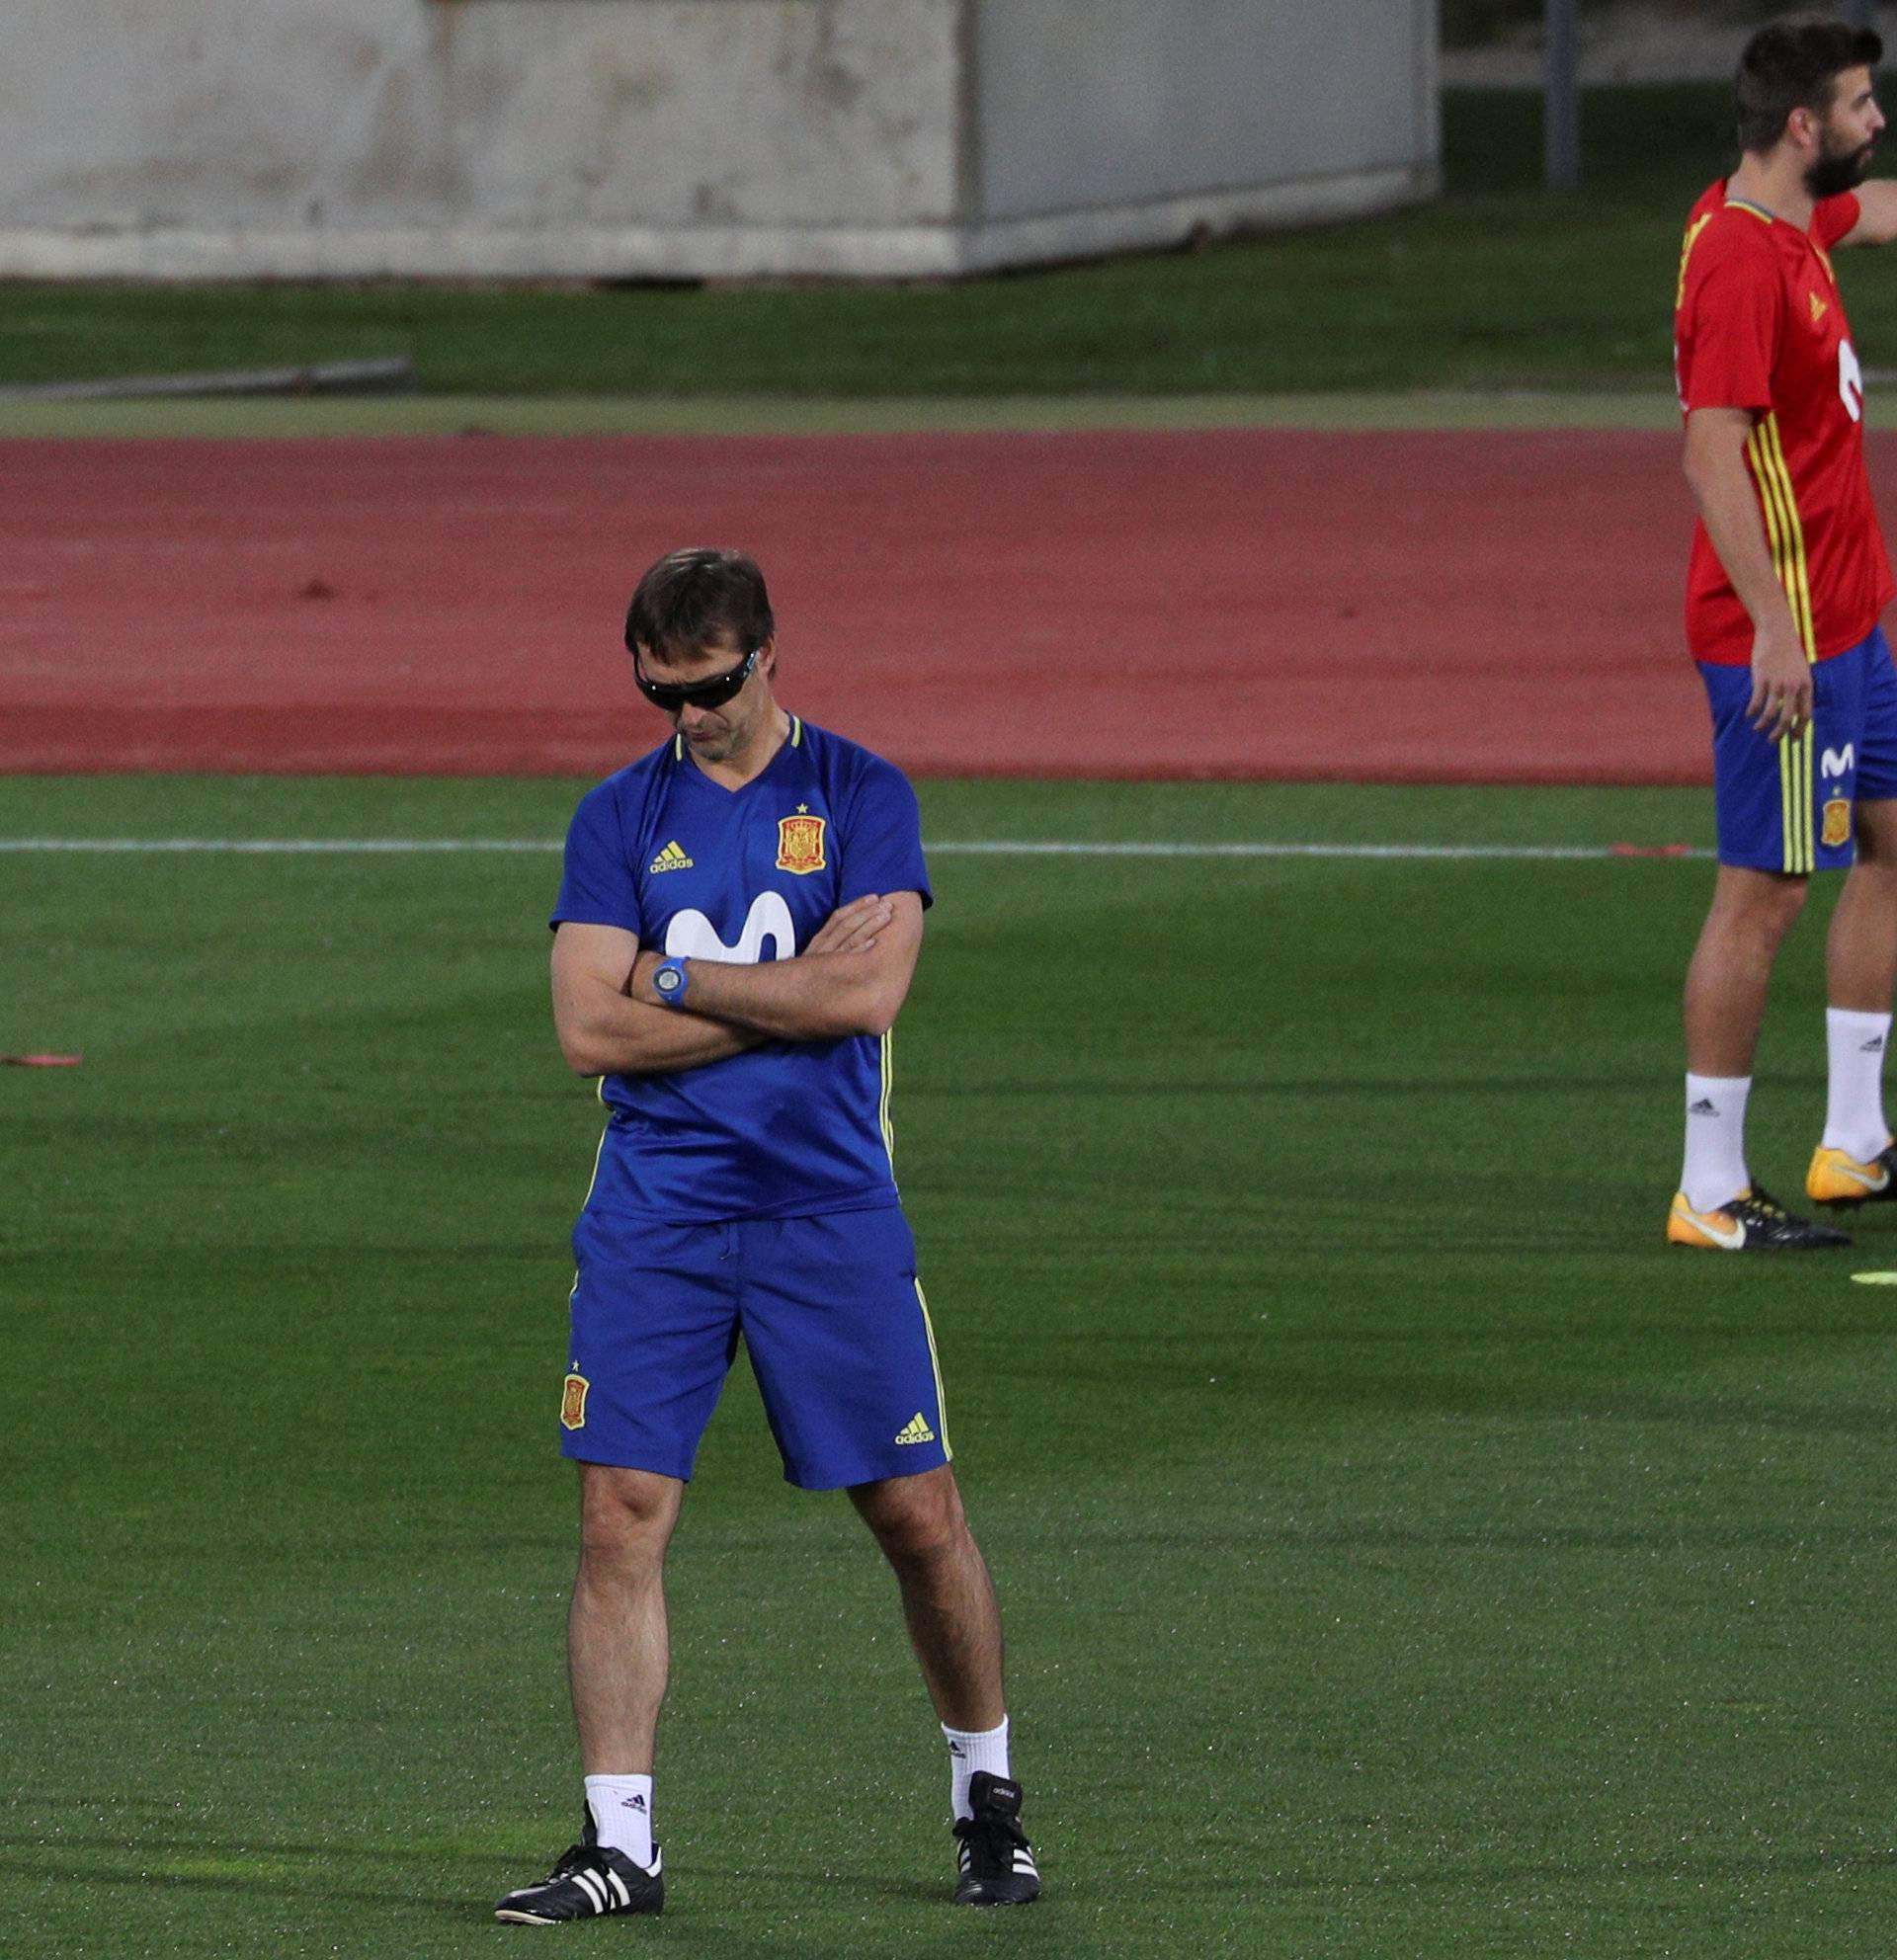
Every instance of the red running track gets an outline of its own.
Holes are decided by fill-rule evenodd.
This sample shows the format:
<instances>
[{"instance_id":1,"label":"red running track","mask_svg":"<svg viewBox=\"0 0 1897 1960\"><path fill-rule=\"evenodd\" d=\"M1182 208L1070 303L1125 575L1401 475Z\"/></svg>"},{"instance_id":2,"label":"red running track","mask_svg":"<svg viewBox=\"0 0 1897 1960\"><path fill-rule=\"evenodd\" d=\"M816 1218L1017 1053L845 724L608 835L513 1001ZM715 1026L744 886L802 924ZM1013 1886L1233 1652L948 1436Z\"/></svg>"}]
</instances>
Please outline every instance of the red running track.
<instances>
[{"instance_id":1,"label":"red running track","mask_svg":"<svg viewBox=\"0 0 1897 1960\"><path fill-rule=\"evenodd\" d=\"M680 543L736 543L765 564L780 621L783 699L922 774L1458 781L1679 782L1706 777L1705 708L1678 629L1690 512L1672 435L1629 433L1227 433L795 438L14 442L0 449L0 769L602 775L663 736L663 721L636 697L618 636L629 588L647 561ZM1897 437L1871 438L1874 474L1897 477Z\"/></svg>"}]
</instances>

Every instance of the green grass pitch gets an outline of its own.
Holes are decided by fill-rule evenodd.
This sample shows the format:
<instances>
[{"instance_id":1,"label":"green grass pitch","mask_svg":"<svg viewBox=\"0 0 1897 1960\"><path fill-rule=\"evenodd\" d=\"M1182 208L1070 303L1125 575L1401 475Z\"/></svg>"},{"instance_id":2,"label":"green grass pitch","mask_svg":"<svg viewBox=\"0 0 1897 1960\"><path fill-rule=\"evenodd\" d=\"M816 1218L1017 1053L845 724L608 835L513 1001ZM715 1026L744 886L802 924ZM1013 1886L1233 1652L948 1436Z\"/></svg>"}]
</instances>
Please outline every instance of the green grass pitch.
<instances>
[{"instance_id":1,"label":"green grass pitch","mask_svg":"<svg viewBox=\"0 0 1897 1960\"><path fill-rule=\"evenodd\" d=\"M1610 389L1648 394L1655 410L1672 402L1671 310L1685 217L1706 185L1733 165L1730 88L1721 84L1590 89L1582 108L1585 189L1563 195L1544 190L1539 92L1451 90L1443 94L1443 197L1360 220L1266 232L1199 251L1151 254L956 282L544 288L517 286L265 283L253 286L12 284L0 315L0 385L408 355L429 396L536 396L534 413L559 423L585 412L561 397L638 397L656 408L734 397L775 416L807 401L936 397L946 418L1007 414L1035 397L1179 399L1312 393ZM1897 252L1854 252L1842 271L1857 351L1870 373L1892 367ZM47 428L44 404L0 403L0 429ZM71 417L77 429L107 420L96 406Z\"/></svg>"},{"instance_id":2,"label":"green grass pitch","mask_svg":"<svg viewBox=\"0 0 1897 1960\"><path fill-rule=\"evenodd\" d=\"M701 1956L1173 1955L1881 1957L1897 1903L1889 1703L1893 1294L1848 1275L1897 1265L1897 1218L1868 1221L1853 1256L1784 1264L1667 1254L1659 1239L1678 1148L1677 986L1710 875L1705 863L979 858L943 854L925 960L896 1039L896 1151L942 1342L960 1473L1008 1612L1019 1759L1050 1888L1031 1913L960 1917L948 1908L945 1765L883 1571L845 1505L785 1489L748 1382L735 1381L708 1440L670 1568L677 1651L658 1788L674 1902L662 1921L552 1938ZM570 1475L554 1455L570 1225L597 1136L597 1107L557 1059L543 998L551 857L7 856L0 1049L83 1049L77 1071L0 1070L0 1515L7 1682L0 1696L0 1948L49 1954L464 1956L527 1943L486 1914L571 1836L578 1797L559 1648L573 1538ZM923 785L929 837L1703 843L1704 799L1691 794L936 784ZM573 800L568 782L0 781L0 837L551 837ZM1757 1170L1794 1189L1823 1105L1817 918L1787 953L1754 1098Z\"/></svg>"}]
</instances>

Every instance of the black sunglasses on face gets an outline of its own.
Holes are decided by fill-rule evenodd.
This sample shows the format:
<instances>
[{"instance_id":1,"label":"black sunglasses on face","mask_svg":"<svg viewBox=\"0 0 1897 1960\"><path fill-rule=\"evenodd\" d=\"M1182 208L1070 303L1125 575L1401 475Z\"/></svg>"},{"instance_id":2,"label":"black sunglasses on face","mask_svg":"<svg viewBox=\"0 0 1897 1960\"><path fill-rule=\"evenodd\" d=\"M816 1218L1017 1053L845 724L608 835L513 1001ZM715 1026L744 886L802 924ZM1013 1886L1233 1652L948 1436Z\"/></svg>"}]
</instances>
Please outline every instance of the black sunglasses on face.
<instances>
[{"instance_id":1,"label":"black sunglasses on face","mask_svg":"<svg viewBox=\"0 0 1897 1960\"><path fill-rule=\"evenodd\" d=\"M725 673L697 683L671 684L652 681L646 677L640 664L636 648L632 649L636 683L643 694L656 705L672 713L687 706L714 708L732 699L748 682L763 647L753 648L738 665Z\"/></svg>"}]
</instances>

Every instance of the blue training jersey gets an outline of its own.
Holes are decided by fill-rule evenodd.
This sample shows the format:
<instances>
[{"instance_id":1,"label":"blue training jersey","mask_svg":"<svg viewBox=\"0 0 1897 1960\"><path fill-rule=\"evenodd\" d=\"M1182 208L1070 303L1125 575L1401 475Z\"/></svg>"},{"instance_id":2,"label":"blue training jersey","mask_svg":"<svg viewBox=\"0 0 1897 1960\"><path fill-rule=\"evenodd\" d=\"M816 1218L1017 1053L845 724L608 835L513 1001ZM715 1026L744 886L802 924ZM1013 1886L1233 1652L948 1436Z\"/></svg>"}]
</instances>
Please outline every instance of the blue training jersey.
<instances>
[{"instance_id":1,"label":"blue training jersey","mask_svg":"<svg viewBox=\"0 0 1897 1960\"><path fill-rule=\"evenodd\" d=\"M734 792L704 775L678 736L597 786L582 799L566 837L563 882L550 923L614 925L673 956L746 962L795 956L838 907L866 894L914 890L931 905L915 793L899 770L858 746L792 717L788 736L762 775ZM888 1110L890 1036L777 1041L701 1067L663 1075L608 1075L599 1093L611 1112L587 1207L679 1222L814 1215L895 1202Z\"/></svg>"}]
</instances>

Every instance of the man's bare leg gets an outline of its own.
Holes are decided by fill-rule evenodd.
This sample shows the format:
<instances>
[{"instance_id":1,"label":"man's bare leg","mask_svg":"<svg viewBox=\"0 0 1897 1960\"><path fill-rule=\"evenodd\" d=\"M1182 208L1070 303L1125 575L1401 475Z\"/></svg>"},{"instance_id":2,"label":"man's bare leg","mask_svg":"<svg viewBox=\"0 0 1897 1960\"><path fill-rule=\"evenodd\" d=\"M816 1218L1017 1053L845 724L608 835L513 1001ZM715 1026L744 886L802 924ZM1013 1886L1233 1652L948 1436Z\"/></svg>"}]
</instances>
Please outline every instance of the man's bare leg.
<instances>
[{"instance_id":1,"label":"man's bare leg","mask_svg":"<svg viewBox=\"0 0 1897 1960\"><path fill-rule=\"evenodd\" d=\"M909 1634L938 1716L948 1729L991 1731L1005 1718L1002 1628L994 1588L982 1554L968 1526L951 1468L946 1465L925 1473L855 1486L849 1494L895 1572Z\"/></svg>"},{"instance_id":2,"label":"man's bare leg","mask_svg":"<svg viewBox=\"0 0 1897 1960\"><path fill-rule=\"evenodd\" d=\"M569 1680L584 1771L590 1775L651 1775L657 1720L669 1670L669 1637L663 1587L663 1558L681 1509L684 1485L677 1479L615 1466L580 1464L581 1552L567 1622Z\"/></svg>"},{"instance_id":3,"label":"man's bare leg","mask_svg":"<svg viewBox=\"0 0 1897 1960\"><path fill-rule=\"evenodd\" d=\"M958 1846L957 1904L981 1906L1024 1904L1036 1898L1041 1886L1031 1846L1020 1823L1022 1791L1011 1775L1000 1615L989 1571L967 1523L952 1471L945 1465L925 1473L856 1486L849 1493L896 1574L908 1630L951 1755L951 1796Z\"/></svg>"},{"instance_id":4,"label":"man's bare leg","mask_svg":"<svg viewBox=\"0 0 1897 1960\"><path fill-rule=\"evenodd\" d=\"M1847 1205L1897 1194L1888 1165L1880 1161L1891 1142L1883 1102L1883 1069L1889 1041L1893 983L1897 981L1897 801L1874 799L1858 804L1856 814L1856 856L1835 907L1827 941L1827 1005L1828 1097L1825 1128L1807 1178L1807 1193L1821 1202Z\"/></svg>"},{"instance_id":5,"label":"man's bare leg","mask_svg":"<svg viewBox=\"0 0 1897 1960\"><path fill-rule=\"evenodd\" d=\"M1779 946L1803 907L1809 882L1807 878L1721 864L1718 870L1712 901L1688 971L1685 994L1685 1021L1688 1069L1693 1075L1728 1078L1750 1077L1764 1016L1771 974Z\"/></svg>"},{"instance_id":6,"label":"man's bare leg","mask_svg":"<svg viewBox=\"0 0 1897 1960\"><path fill-rule=\"evenodd\" d=\"M1745 1122L1754 1059L1776 952L1805 903L1808 878L1722 864L1687 977L1684 1010L1687 1055L1685 1146L1679 1192L1668 1214L1667 1238L1677 1245L1730 1251L1780 1245L1814 1230L1781 1213L1759 1211L1745 1150ZM1755 1210L1742 1216L1735 1206L1755 1202Z\"/></svg>"},{"instance_id":7,"label":"man's bare leg","mask_svg":"<svg viewBox=\"0 0 1897 1960\"><path fill-rule=\"evenodd\" d=\"M663 1909L664 1883L652 1836L652 1774L657 1717L666 1686L669 1645L662 1578L665 1551L680 1511L684 1485L677 1479L611 1466L581 1463L581 1550L568 1620L569 1679L586 1782L586 1806L592 1829L544 1879L508 1894L494 1909L501 1921L541 1924L613 1914L653 1914Z\"/></svg>"},{"instance_id":8,"label":"man's bare leg","mask_svg":"<svg viewBox=\"0 0 1897 1960\"><path fill-rule=\"evenodd\" d=\"M1856 859L1847 876L1830 924L1826 952L1828 1005L1834 1009L1872 1014L1889 1014L1897 978L1897 802L1879 799L1856 806Z\"/></svg>"}]
</instances>

